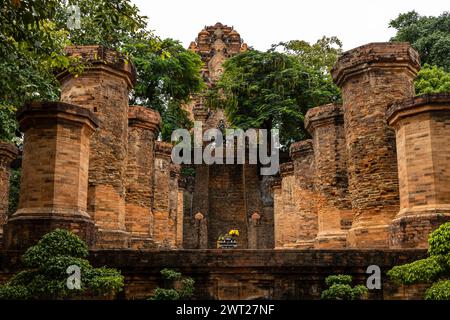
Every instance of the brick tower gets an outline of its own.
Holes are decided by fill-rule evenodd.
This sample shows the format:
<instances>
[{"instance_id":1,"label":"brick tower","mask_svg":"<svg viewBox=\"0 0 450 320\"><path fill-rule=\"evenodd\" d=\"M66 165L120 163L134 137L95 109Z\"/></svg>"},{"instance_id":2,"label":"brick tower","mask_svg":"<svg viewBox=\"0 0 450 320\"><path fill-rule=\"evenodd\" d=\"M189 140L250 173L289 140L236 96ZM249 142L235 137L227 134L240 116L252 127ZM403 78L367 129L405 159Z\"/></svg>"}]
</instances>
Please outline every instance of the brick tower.
<instances>
[{"instance_id":1,"label":"brick tower","mask_svg":"<svg viewBox=\"0 0 450 320\"><path fill-rule=\"evenodd\" d=\"M94 245L95 235L94 223L86 209L90 142L90 138L99 122L96 116L90 111L75 105L59 102L30 103L18 112L19 126L24 135L20 198L17 212L11 215L5 228L4 242L6 247L10 249L25 249L34 244L46 233L56 228L62 228L70 230L79 235L90 246Z\"/></svg>"},{"instance_id":2,"label":"brick tower","mask_svg":"<svg viewBox=\"0 0 450 320\"><path fill-rule=\"evenodd\" d=\"M450 165L450 147L449 143L450 131L450 94L435 94L418 96L392 105L387 112L388 123L396 130L398 169L400 196L400 210L391 225L390 246L396 248L428 248L428 234L441 224L450 221L450 173L448 169Z\"/></svg>"},{"instance_id":3,"label":"brick tower","mask_svg":"<svg viewBox=\"0 0 450 320\"><path fill-rule=\"evenodd\" d=\"M420 67L418 54L408 43L371 43L345 52L339 59L332 71L333 79L342 90L345 130L348 159L349 189L354 217L352 226L348 235L348 243L350 247L388 247L388 227L391 221L398 211L399 205L398 182L394 131L387 125L385 115L388 104L414 95L414 88L413 81Z\"/></svg>"},{"instance_id":4,"label":"brick tower","mask_svg":"<svg viewBox=\"0 0 450 320\"><path fill-rule=\"evenodd\" d=\"M238 248L273 248L273 210L268 208L260 191L261 180L258 174L257 165L245 164L199 164L195 165L195 180L192 187L193 191L190 205L185 206L184 221L184 237L183 242L187 247L197 248L206 246L203 235L207 234L207 248L216 248L218 236L228 233L232 229L238 229L240 234L238 241ZM212 26L207 26L200 31L195 41L190 44L189 49L197 53L204 63L202 74L208 86L214 86L223 71L223 61L247 49L238 32L232 27L217 23ZM212 128L223 130L230 126L222 109L218 108L213 110L206 107L200 97L195 97L186 107L190 114L192 119L202 122L204 130ZM251 217L259 217L256 221ZM196 220L195 216L203 218Z\"/></svg>"},{"instance_id":5,"label":"brick tower","mask_svg":"<svg viewBox=\"0 0 450 320\"><path fill-rule=\"evenodd\" d=\"M66 52L71 56L79 57L85 65L83 72L76 77L66 71L58 75L61 85L61 101L77 104L93 112L100 119L100 127L92 137L89 169L88 210L99 229L99 235L97 244L98 248L124 248L129 246L129 235L125 227L125 180L127 164L128 130L128 94L135 81L135 69L132 63L124 59L115 51L107 49L101 46L75 46L66 48Z\"/></svg>"},{"instance_id":6,"label":"brick tower","mask_svg":"<svg viewBox=\"0 0 450 320\"><path fill-rule=\"evenodd\" d=\"M13 144L1 141L0 142L0 244L3 236L3 227L7 220L9 201L10 173L10 166L13 160L17 157L18 153L17 148Z\"/></svg>"},{"instance_id":7,"label":"brick tower","mask_svg":"<svg viewBox=\"0 0 450 320\"><path fill-rule=\"evenodd\" d=\"M161 118L158 112L146 107L138 106L130 106L128 116L129 127L128 128L128 146L126 190L126 228L131 237L130 242L131 248L145 248L154 247L154 242L152 238L153 232L153 215L152 211L153 195L153 185L155 157L155 145L157 136L160 129Z\"/></svg>"},{"instance_id":8,"label":"brick tower","mask_svg":"<svg viewBox=\"0 0 450 320\"><path fill-rule=\"evenodd\" d=\"M346 239L347 233L352 221L352 217L351 204L349 200L348 190L347 163L344 126L342 109L341 105L330 104L309 109L305 117L305 127L309 131L313 138L315 169L314 185L318 195L317 201L318 205L318 233L315 244L315 248L341 248L346 246Z\"/></svg>"}]
</instances>

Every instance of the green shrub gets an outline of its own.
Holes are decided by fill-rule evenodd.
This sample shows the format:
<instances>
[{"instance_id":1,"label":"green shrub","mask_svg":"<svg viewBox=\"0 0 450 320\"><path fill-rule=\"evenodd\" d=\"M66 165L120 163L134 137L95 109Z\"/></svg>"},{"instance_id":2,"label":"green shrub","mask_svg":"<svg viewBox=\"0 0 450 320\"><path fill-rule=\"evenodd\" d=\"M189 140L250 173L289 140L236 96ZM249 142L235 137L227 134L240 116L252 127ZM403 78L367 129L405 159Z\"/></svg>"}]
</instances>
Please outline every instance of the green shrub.
<instances>
[{"instance_id":1,"label":"green shrub","mask_svg":"<svg viewBox=\"0 0 450 320\"><path fill-rule=\"evenodd\" d=\"M182 274L174 270L166 268L160 271L162 275L165 280L174 281L181 281L181 288L176 289L172 288L167 289L165 288L159 288L159 287L154 290L153 294L150 298L150 300L172 300L187 299L191 298L194 292L194 286L195 282L192 278L188 277L183 277Z\"/></svg>"},{"instance_id":2,"label":"green shrub","mask_svg":"<svg viewBox=\"0 0 450 320\"><path fill-rule=\"evenodd\" d=\"M425 293L425 299L428 300L450 300L450 280L442 280L438 282L437 282L430 287Z\"/></svg>"},{"instance_id":3,"label":"green shrub","mask_svg":"<svg viewBox=\"0 0 450 320\"><path fill-rule=\"evenodd\" d=\"M399 284L408 285L420 283L432 283L431 287L425 292L425 299L432 300L450 300L450 222L443 224L429 235L429 247L428 252L430 256L428 258L419 260L403 265L393 267L387 274L392 280Z\"/></svg>"},{"instance_id":4,"label":"green shrub","mask_svg":"<svg viewBox=\"0 0 450 320\"><path fill-rule=\"evenodd\" d=\"M344 284L350 285L352 282L352 276L348 275L331 275L326 278L325 282L327 286L331 286L335 284L341 284L346 285Z\"/></svg>"},{"instance_id":5,"label":"green shrub","mask_svg":"<svg viewBox=\"0 0 450 320\"><path fill-rule=\"evenodd\" d=\"M35 246L29 248L22 257L22 261L27 269L16 274L5 284L0 286L0 299L64 299L87 295L109 295L121 291L124 284L123 276L116 269L100 268L93 268L87 260L88 252L86 244L74 234L66 230L57 229L45 235ZM68 276L67 267L77 265L80 269L80 289L70 289L67 285Z\"/></svg>"},{"instance_id":6,"label":"green shrub","mask_svg":"<svg viewBox=\"0 0 450 320\"><path fill-rule=\"evenodd\" d=\"M351 286L352 280L352 276L348 275L330 275L325 280L326 285L330 287L323 291L321 295L321 299L328 300L356 300L364 298L367 294L368 290L364 285L358 285L354 287Z\"/></svg>"}]
</instances>

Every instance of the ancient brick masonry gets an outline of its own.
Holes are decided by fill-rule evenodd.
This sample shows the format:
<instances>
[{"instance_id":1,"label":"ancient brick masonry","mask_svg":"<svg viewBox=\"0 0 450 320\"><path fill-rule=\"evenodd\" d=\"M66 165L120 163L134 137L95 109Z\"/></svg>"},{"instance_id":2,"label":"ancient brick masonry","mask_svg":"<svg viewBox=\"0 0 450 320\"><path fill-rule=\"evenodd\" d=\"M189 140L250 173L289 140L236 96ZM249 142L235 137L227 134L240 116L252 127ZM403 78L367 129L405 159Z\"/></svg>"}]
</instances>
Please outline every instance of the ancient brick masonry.
<instances>
[{"instance_id":1,"label":"ancient brick masonry","mask_svg":"<svg viewBox=\"0 0 450 320\"><path fill-rule=\"evenodd\" d=\"M153 183L155 159L155 141L160 128L161 118L158 112L148 108L140 106L130 106L128 116L128 151L127 164L126 187L126 229L130 234L130 244L131 248L147 248L155 246L152 238L153 230L153 215L152 211L153 197Z\"/></svg>"},{"instance_id":2,"label":"ancient brick masonry","mask_svg":"<svg viewBox=\"0 0 450 320\"><path fill-rule=\"evenodd\" d=\"M172 248L176 246L177 223L178 207L178 191L179 165L172 164L171 159L172 145L169 143L158 141L156 143L155 165L153 191L154 192L153 211L153 240L161 247Z\"/></svg>"},{"instance_id":3,"label":"ancient brick masonry","mask_svg":"<svg viewBox=\"0 0 450 320\"><path fill-rule=\"evenodd\" d=\"M387 113L388 122L396 132L399 186L400 190L400 210L391 225L390 245L395 248L426 248L428 244L428 234L441 224L450 220L450 149L449 139L450 135L450 94L438 94L434 95L423 95L392 104Z\"/></svg>"},{"instance_id":4,"label":"ancient brick masonry","mask_svg":"<svg viewBox=\"0 0 450 320\"><path fill-rule=\"evenodd\" d=\"M4 241L7 248L14 249L24 249L35 243L42 235L58 227L71 230L77 234L91 246L95 239L94 223L86 210L90 137L98 125L98 120L92 112L79 106L57 102L52 102L27 104L18 114L20 128L24 136L20 200L18 209L9 219L5 229Z\"/></svg>"},{"instance_id":5,"label":"ancient brick masonry","mask_svg":"<svg viewBox=\"0 0 450 320\"><path fill-rule=\"evenodd\" d=\"M88 210L99 229L99 235L97 246L101 248L124 248L129 246L129 237L125 227L125 180L127 164L128 130L128 94L135 81L135 69L133 64L122 58L117 52L98 46L81 46L77 47L67 47L65 51L71 56L79 57L81 61L86 63L83 73L76 77L65 71L58 76L61 83L61 100L65 102L74 103L92 111L100 120L100 127L92 137L89 171Z\"/></svg>"},{"instance_id":6,"label":"ancient brick masonry","mask_svg":"<svg viewBox=\"0 0 450 320\"><path fill-rule=\"evenodd\" d=\"M3 233L3 227L7 220L8 208L9 203L10 171L10 166L13 160L17 157L18 153L17 148L13 144L1 141L0 142L0 242L2 241Z\"/></svg>"},{"instance_id":7,"label":"ancient brick masonry","mask_svg":"<svg viewBox=\"0 0 450 320\"><path fill-rule=\"evenodd\" d=\"M315 239L317 235L317 215L316 194L314 190L314 158L312 140L306 140L293 143L290 149L290 153L292 161L280 165L281 182L275 181L272 186L274 194L274 204L275 244L275 248L313 248Z\"/></svg>"},{"instance_id":8,"label":"ancient brick masonry","mask_svg":"<svg viewBox=\"0 0 450 320\"><path fill-rule=\"evenodd\" d=\"M315 244L315 248L342 248L346 246L346 235L352 221L352 212L348 192L347 163L344 126L342 109L341 105L330 104L309 109L305 117L305 126L313 138L315 168L314 181L315 190L317 191L318 219L318 232Z\"/></svg>"},{"instance_id":9,"label":"ancient brick masonry","mask_svg":"<svg viewBox=\"0 0 450 320\"><path fill-rule=\"evenodd\" d=\"M414 88L413 81L419 68L419 57L417 52L406 43L371 43L345 52L339 59L332 72L333 79L342 89L345 130L348 158L349 189L354 217L353 224L348 234L348 244L352 247L388 247L389 224L398 211L399 201L395 141L395 133L386 123L385 114L388 104L414 95Z\"/></svg>"}]
</instances>

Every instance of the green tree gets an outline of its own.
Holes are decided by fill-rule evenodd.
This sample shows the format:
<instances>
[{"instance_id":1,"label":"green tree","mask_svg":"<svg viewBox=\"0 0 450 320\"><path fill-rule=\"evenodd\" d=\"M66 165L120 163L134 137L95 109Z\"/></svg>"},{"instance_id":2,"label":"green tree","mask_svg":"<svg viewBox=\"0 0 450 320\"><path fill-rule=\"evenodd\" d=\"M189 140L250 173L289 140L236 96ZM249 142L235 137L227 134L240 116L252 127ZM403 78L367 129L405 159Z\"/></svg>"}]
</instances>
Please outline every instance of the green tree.
<instances>
[{"instance_id":1,"label":"green tree","mask_svg":"<svg viewBox=\"0 0 450 320\"><path fill-rule=\"evenodd\" d=\"M415 11L411 11L406 13L401 14L395 19L390 22L389 26L397 30L396 34L390 41L399 41L410 42L413 47L419 52L422 64L426 63L444 68L445 71L450 72L450 12L443 12L439 17L427 16L421 16Z\"/></svg>"},{"instance_id":2,"label":"green tree","mask_svg":"<svg viewBox=\"0 0 450 320\"><path fill-rule=\"evenodd\" d=\"M425 293L425 299L430 300L450 300L450 223L445 223L429 235L429 250L428 248L429 258L418 260L404 265L396 266L390 270L387 274L392 280L398 284L409 285L419 283L430 284L429 288Z\"/></svg>"},{"instance_id":3,"label":"green tree","mask_svg":"<svg viewBox=\"0 0 450 320\"><path fill-rule=\"evenodd\" d=\"M166 39L161 41L159 50L155 51L153 47L146 44L148 40L139 39L131 39L131 42L124 45L125 50L130 54L137 69L137 84L131 98L131 103L149 106L160 112L163 121L162 134L163 140L170 141L170 137L173 130L179 128L185 128L190 129L192 124L188 117L187 111L182 108L183 104L188 102L191 96L206 87L201 76L202 61L197 54L183 48L179 42L171 39Z\"/></svg>"},{"instance_id":4,"label":"green tree","mask_svg":"<svg viewBox=\"0 0 450 320\"><path fill-rule=\"evenodd\" d=\"M15 110L27 100L57 99L58 95L57 83L53 74L54 68L69 67L70 60L61 55L62 48L67 44L67 33L63 30L58 30L52 20L55 16L57 9L60 5L60 1L54 0L41 1L33 0L5 0L0 5L0 72L2 76L0 80L0 133L0 139L11 141L18 133L14 115Z\"/></svg>"},{"instance_id":5,"label":"green tree","mask_svg":"<svg viewBox=\"0 0 450 320\"><path fill-rule=\"evenodd\" d=\"M35 246L29 248L22 257L23 264L27 269L16 274L5 284L0 286L0 299L65 299L88 295L110 295L121 291L124 284L122 276L118 270L106 268L93 268L87 260L88 252L86 244L74 234L65 230L57 229L45 235ZM67 267L76 265L81 269L81 289L70 289L67 285Z\"/></svg>"},{"instance_id":6,"label":"green tree","mask_svg":"<svg viewBox=\"0 0 450 320\"><path fill-rule=\"evenodd\" d=\"M191 95L200 91L203 87L203 80L200 74L202 63L198 55L182 47L180 43L172 39L160 39L147 29L147 17L141 15L137 7L128 0L69 0L68 4L76 5L81 9L80 29L68 29L66 25L71 13L65 8L61 7L57 15L57 24L59 28L67 30L70 42L77 45L100 44L128 55L135 65L137 70L137 83L131 95L130 103L150 107L160 112L163 121L162 136L163 140L170 141L170 135L175 128L190 128L192 125L188 117L188 113L180 106L188 101Z\"/></svg>"},{"instance_id":7,"label":"green tree","mask_svg":"<svg viewBox=\"0 0 450 320\"><path fill-rule=\"evenodd\" d=\"M430 64L425 64L421 69L418 74L415 80L415 90L417 95L429 93L441 93L450 92L450 72L446 72L443 68L429 65Z\"/></svg>"},{"instance_id":8,"label":"green tree","mask_svg":"<svg viewBox=\"0 0 450 320\"><path fill-rule=\"evenodd\" d=\"M159 110L163 119L168 121L171 126L165 125L165 131L169 131L171 127L190 126L187 115L179 106L188 100L189 96L202 88L202 80L200 76L201 62L197 55L185 49L177 42L171 39L161 40L147 29L147 17L141 15L137 7L128 0L8 0L1 3L0 38L0 71L2 75L0 82L0 139L11 141L16 135L20 135L14 116L16 109L29 100L59 100L59 85L55 77L55 70L66 68L75 73L82 72L82 65L75 59L68 59L62 51L66 45L73 44L77 45L98 44L117 50L128 56L137 65L138 85L132 95L132 102L149 106ZM67 24L75 13L69 10L71 5L76 5L80 10L80 24ZM164 137L171 136L165 132Z\"/></svg>"},{"instance_id":9,"label":"green tree","mask_svg":"<svg viewBox=\"0 0 450 320\"><path fill-rule=\"evenodd\" d=\"M361 285L351 286L352 282L352 276L348 275L331 275L326 278L325 282L328 288L322 292L321 299L328 300L356 300L364 298L367 294L368 290L365 286Z\"/></svg>"},{"instance_id":10,"label":"green tree","mask_svg":"<svg viewBox=\"0 0 450 320\"><path fill-rule=\"evenodd\" d=\"M250 50L231 58L224 63L224 72L217 84L207 96L210 106L223 106L232 125L245 129L252 128L276 128L280 130L280 141L286 147L294 141L303 139L308 136L303 123L305 113L309 108L327 103L340 101L340 94L338 88L334 85L329 74L329 67L337 57L337 50L335 56L326 48L332 41L324 40L320 44L310 45L301 41L293 41L276 45L271 50L264 52ZM323 49L321 56L316 59L313 52L319 52ZM279 47L284 48L284 52L278 52Z\"/></svg>"},{"instance_id":11,"label":"green tree","mask_svg":"<svg viewBox=\"0 0 450 320\"><path fill-rule=\"evenodd\" d=\"M183 277L182 274L174 270L166 268L160 271L165 281L170 282L174 288L161 288L157 287L154 291L152 296L149 300L174 300L187 299L191 298L194 292L194 286L195 282L192 278L188 277Z\"/></svg>"}]
</instances>

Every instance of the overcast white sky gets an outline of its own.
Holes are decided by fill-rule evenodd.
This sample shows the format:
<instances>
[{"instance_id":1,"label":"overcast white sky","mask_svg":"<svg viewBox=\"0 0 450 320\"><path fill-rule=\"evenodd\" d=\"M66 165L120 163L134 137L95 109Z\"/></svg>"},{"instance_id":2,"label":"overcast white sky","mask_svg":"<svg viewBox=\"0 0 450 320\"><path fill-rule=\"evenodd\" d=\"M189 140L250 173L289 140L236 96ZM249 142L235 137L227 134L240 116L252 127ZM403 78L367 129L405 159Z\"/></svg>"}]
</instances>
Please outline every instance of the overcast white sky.
<instances>
[{"instance_id":1,"label":"overcast white sky","mask_svg":"<svg viewBox=\"0 0 450 320\"><path fill-rule=\"evenodd\" d=\"M450 11L450 0L444 0L330 0L225 0L221 1L213 0L131 0L140 8L141 13L149 17L149 28L154 30L156 34L164 38L169 37L179 40L187 47L205 25L214 25L217 21L227 25L234 26L248 44L259 50L267 50L271 44L283 41L298 39L314 42L323 35L336 36L343 41L344 49L348 49L371 42L386 41L394 34L394 30L388 27L389 21L402 13L415 9L420 15L438 15L445 11Z\"/></svg>"}]
</instances>

